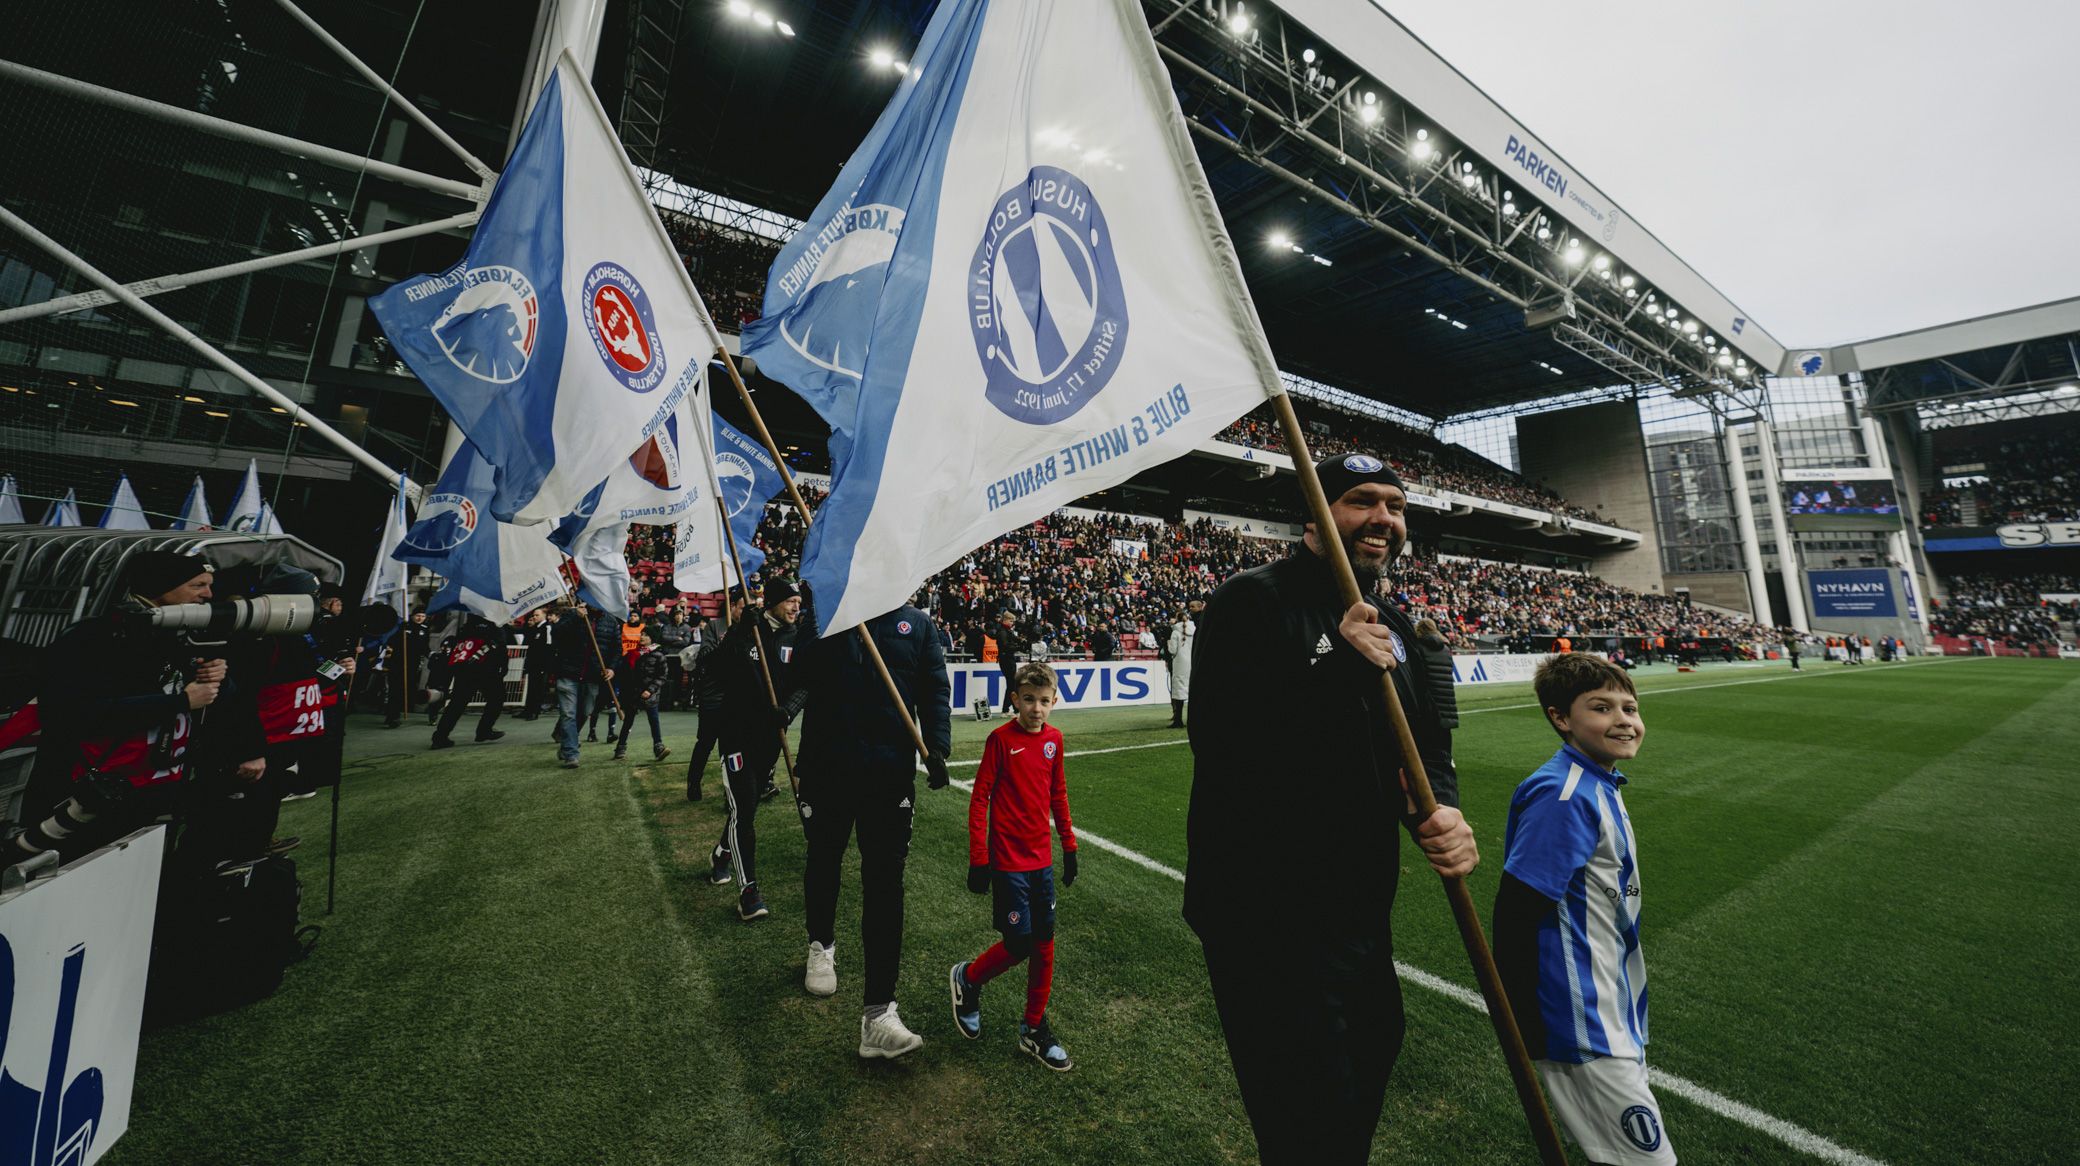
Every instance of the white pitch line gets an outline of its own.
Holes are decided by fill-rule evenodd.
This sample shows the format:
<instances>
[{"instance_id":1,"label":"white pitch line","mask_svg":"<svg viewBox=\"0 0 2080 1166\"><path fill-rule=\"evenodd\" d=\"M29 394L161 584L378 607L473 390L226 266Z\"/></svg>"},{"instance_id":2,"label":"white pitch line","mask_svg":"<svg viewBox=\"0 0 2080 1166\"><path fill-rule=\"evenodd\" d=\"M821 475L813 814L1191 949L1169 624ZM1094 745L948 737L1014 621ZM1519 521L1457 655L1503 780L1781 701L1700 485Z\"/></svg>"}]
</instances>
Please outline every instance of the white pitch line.
<instances>
[{"instance_id":1,"label":"white pitch line","mask_svg":"<svg viewBox=\"0 0 2080 1166\"><path fill-rule=\"evenodd\" d=\"M1800 1126L1771 1115L1664 1070L1650 1067L1650 1077L1655 1086L1677 1095L1709 1111L1774 1138L1795 1149L1839 1166L1886 1166L1881 1161L1859 1153ZM1396 959L1395 968L1403 980L1436 992L1462 1005L1486 1014L1486 1004L1478 992ZM1185 875L1177 869L1080 827L1076 832L1080 844L1089 844L1182 884ZM1182 744L1182 740L1150 743L1066 753L1066 758ZM956 779L949 784L965 792L972 792L973 782ZM962 761L948 765L977 765L979 761ZM1757 683L1761 680L1730 683Z\"/></svg>"}]
</instances>

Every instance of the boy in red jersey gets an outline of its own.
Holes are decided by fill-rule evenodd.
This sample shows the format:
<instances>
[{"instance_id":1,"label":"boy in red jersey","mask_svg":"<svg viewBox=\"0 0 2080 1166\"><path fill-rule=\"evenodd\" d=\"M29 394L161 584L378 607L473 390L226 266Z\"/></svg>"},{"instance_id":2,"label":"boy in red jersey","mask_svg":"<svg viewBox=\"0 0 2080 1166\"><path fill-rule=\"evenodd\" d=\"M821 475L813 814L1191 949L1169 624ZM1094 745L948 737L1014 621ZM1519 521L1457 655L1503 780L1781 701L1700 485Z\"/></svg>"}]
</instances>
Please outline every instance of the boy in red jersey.
<instances>
[{"instance_id":1,"label":"boy in red jersey","mask_svg":"<svg viewBox=\"0 0 2080 1166\"><path fill-rule=\"evenodd\" d=\"M1063 886L1072 886L1078 875L1076 845L1066 792L1063 737L1046 719L1056 701L1056 674L1047 664L1035 662L1021 666L1014 677L1017 718L989 735L972 791L969 812L970 860L968 887L974 893L992 892L994 924L1002 939L973 960L952 966L950 987L954 1019L963 1036L975 1040L981 1032L980 991L983 984L1023 960L1029 959L1026 1005L1019 1030L1020 1048L1054 1071L1068 1071L1073 1065L1044 1016L1052 982L1055 903L1052 851L1048 829L1050 813L1063 843Z\"/></svg>"}]
</instances>

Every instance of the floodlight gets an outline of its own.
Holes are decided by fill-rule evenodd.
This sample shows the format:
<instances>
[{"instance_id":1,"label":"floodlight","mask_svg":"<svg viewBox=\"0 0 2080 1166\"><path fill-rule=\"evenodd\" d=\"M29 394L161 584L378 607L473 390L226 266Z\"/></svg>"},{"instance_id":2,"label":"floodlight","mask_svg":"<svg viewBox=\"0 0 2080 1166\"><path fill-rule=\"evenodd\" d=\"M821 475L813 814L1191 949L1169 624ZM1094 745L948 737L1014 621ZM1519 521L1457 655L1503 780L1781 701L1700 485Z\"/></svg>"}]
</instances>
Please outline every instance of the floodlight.
<instances>
[{"instance_id":1,"label":"floodlight","mask_svg":"<svg viewBox=\"0 0 2080 1166\"><path fill-rule=\"evenodd\" d=\"M1374 105L1377 101L1375 92L1368 91L1363 94L1363 103L1368 106Z\"/></svg>"},{"instance_id":2,"label":"floodlight","mask_svg":"<svg viewBox=\"0 0 2080 1166\"><path fill-rule=\"evenodd\" d=\"M1584 252L1577 246L1570 246L1563 255L1564 261L1570 265L1578 265L1584 259Z\"/></svg>"},{"instance_id":3,"label":"floodlight","mask_svg":"<svg viewBox=\"0 0 2080 1166\"><path fill-rule=\"evenodd\" d=\"M1549 229L1542 227L1537 231L1537 236L1540 241L1550 240L1551 233Z\"/></svg>"},{"instance_id":4,"label":"floodlight","mask_svg":"<svg viewBox=\"0 0 2080 1166\"><path fill-rule=\"evenodd\" d=\"M1682 325L1683 331L1687 334L1694 335L1698 333L1699 329L1698 324L1693 320L1685 320Z\"/></svg>"},{"instance_id":5,"label":"floodlight","mask_svg":"<svg viewBox=\"0 0 2080 1166\"><path fill-rule=\"evenodd\" d=\"M1310 65L1314 63L1316 59L1316 52L1311 48L1303 49L1302 58L1303 62Z\"/></svg>"},{"instance_id":6,"label":"floodlight","mask_svg":"<svg viewBox=\"0 0 2080 1166\"><path fill-rule=\"evenodd\" d=\"M1634 276L1627 274L1620 278L1620 286L1627 289L1633 288L1636 281Z\"/></svg>"},{"instance_id":7,"label":"floodlight","mask_svg":"<svg viewBox=\"0 0 2080 1166\"><path fill-rule=\"evenodd\" d=\"M1415 158L1420 161L1429 158L1431 154L1431 146L1425 141L1419 140L1413 148L1412 153Z\"/></svg>"},{"instance_id":8,"label":"floodlight","mask_svg":"<svg viewBox=\"0 0 2080 1166\"><path fill-rule=\"evenodd\" d=\"M1732 355L1730 351L1723 351L1718 355L1717 362L1721 367L1731 367L1734 363Z\"/></svg>"},{"instance_id":9,"label":"floodlight","mask_svg":"<svg viewBox=\"0 0 2080 1166\"><path fill-rule=\"evenodd\" d=\"M1515 217L1518 212L1517 206L1510 202L1505 202L1502 208L1502 213L1507 217Z\"/></svg>"},{"instance_id":10,"label":"floodlight","mask_svg":"<svg viewBox=\"0 0 2080 1166\"><path fill-rule=\"evenodd\" d=\"M900 60L895 60L890 64L894 71L899 74L904 74L908 73L909 69L907 62Z\"/></svg>"},{"instance_id":11,"label":"floodlight","mask_svg":"<svg viewBox=\"0 0 2080 1166\"><path fill-rule=\"evenodd\" d=\"M752 21L760 26L769 28L773 26L774 22L773 18L768 14L762 11L754 10L751 14Z\"/></svg>"},{"instance_id":12,"label":"floodlight","mask_svg":"<svg viewBox=\"0 0 2080 1166\"><path fill-rule=\"evenodd\" d=\"M1238 9L1236 13L1230 20L1229 27L1232 33L1239 37L1247 34L1251 25L1251 19L1246 10Z\"/></svg>"},{"instance_id":13,"label":"floodlight","mask_svg":"<svg viewBox=\"0 0 2080 1166\"><path fill-rule=\"evenodd\" d=\"M894 62L893 54L885 48L872 49L869 55L870 62L875 66L881 68L888 68L893 66Z\"/></svg>"},{"instance_id":14,"label":"floodlight","mask_svg":"<svg viewBox=\"0 0 2080 1166\"><path fill-rule=\"evenodd\" d=\"M784 21L776 21L775 26L782 36L793 37L797 34L791 25Z\"/></svg>"},{"instance_id":15,"label":"floodlight","mask_svg":"<svg viewBox=\"0 0 2080 1166\"><path fill-rule=\"evenodd\" d=\"M1360 107L1358 112L1359 120L1366 125L1374 124L1380 116L1378 106L1371 104L1367 104Z\"/></svg>"},{"instance_id":16,"label":"floodlight","mask_svg":"<svg viewBox=\"0 0 2080 1166\"><path fill-rule=\"evenodd\" d=\"M1427 141L1429 135L1427 129L1419 129L1416 132L1416 137L1418 141Z\"/></svg>"},{"instance_id":17,"label":"floodlight","mask_svg":"<svg viewBox=\"0 0 2080 1166\"><path fill-rule=\"evenodd\" d=\"M728 0L727 11L731 16L741 18L749 17L752 11L747 0Z\"/></svg>"},{"instance_id":18,"label":"floodlight","mask_svg":"<svg viewBox=\"0 0 2080 1166\"><path fill-rule=\"evenodd\" d=\"M1268 242L1273 248L1281 250L1289 249L1292 245L1290 238L1282 232L1275 232L1269 238Z\"/></svg>"},{"instance_id":19,"label":"floodlight","mask_svg":"<svg viewBox=\"0 0 2080 1166\"><path fill-rule=\"evenodd\" d=\"M1600 272L1607 272L1612 264L1609 256L1604 254L1598 254L1593 262L1593 266Z\"/></svg>"}]
</instances>

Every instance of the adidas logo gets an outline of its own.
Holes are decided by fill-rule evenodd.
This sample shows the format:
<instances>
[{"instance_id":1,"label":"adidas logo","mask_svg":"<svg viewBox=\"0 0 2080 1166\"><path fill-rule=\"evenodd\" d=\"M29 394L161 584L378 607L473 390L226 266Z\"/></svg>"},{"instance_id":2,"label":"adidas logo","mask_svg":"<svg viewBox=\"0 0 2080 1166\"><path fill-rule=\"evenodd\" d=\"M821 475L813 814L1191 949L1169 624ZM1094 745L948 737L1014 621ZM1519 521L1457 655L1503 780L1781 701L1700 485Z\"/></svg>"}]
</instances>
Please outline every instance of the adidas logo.
<instances>
[{"instance_id":1,"label":"adidas logo","mask_svg":"<svg viewBox=\"0 0 2080 1166\"><path fill-rule=\"evenodd\" d=\"M899 804L898 808L902 808L907 809L912 808L912 803L910 798L906 797Z\"/></svg>"},{"instance_id":2,"label":"adidas logo","mask_svg":"<svg viewBox=\"0 0 2080 1166\"><path fill-rule=\"evenodd\" d=\"M1324 633L1319 639L1315 648L1316 655L1324 655L1329 654L1332 650L1332 645L1328 636Z\"/></svg>"}]
</instances>

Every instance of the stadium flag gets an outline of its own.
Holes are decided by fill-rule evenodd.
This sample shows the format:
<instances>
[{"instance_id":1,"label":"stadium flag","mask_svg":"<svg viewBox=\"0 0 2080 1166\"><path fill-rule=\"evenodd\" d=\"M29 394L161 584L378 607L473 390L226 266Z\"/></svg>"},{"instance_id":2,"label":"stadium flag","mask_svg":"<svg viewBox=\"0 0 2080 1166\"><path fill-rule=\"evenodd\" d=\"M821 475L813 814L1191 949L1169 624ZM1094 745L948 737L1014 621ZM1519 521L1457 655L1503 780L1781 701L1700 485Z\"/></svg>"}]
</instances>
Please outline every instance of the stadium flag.
<instances>
[{"instance_id":1,"label":"stadium flag","mask_svg":"<svg viewBox=\"0 0 2080 1166\"><path fill-rule=\"evenodd\" d=\"M260 531L263 514L263 500L256 459L249 459L249 466L238 493L219 528L230 531L245 533Z\"/></svg>"},{"instance_id":2,"label":"stadium flag","mask_svg":"<svg viewBox=\"0 0 2080 1166\"><path fill-rule=\"evenodd\" d=\"M709 356L701 313L675 252L583 74L566 54L537 100L511 161L497 182L463 259L444 272L410 277L368 301L399 353L464 431L495 474L488 514L507 522L559 521L580 507L586 495L675 415L679 399L692 390Z\"/></svg>"},{"instance_id":3,"label":"stadium flag","mask_svg":"<svg viewBox=\"0 0 2080 1166\"><path fill-rule=\"evenodd\" d=\"M22 506L17 481L11 473L0 477L0 524L21 525L28 523Z\"/></svg>"},{"instance_id":4,"label":"stadium flag","mask_svg":"<svg viewBox=\"0 0 2080 1166\"><path fill-rule=\"evenodd\" d=\"M194 531L212 529L202 476L197 474L182 505L180 516L173 525L172 529Z\"/></svg>"},{"instance_id":5,"label":"stadium flag","mask_svg":"<svg viewBox=\"0 0 2080 1166\"><path fill-rule=\"evenodd\" d=\"M260 534L287 534L271 504L267 502L263 502L260 516L255 528Z\"/></svg>"},{"instance_id":6,"label":"stadium flag","mask_svg":"<svg viewBox=\"0 0 2080 1166\"><path fill-rule=\"evenodd\" d=\"M68 488L67 493L60 499L51 504L41 524L47 527L78 527L84 525L81 519L74 489Z\"/></svg>"},{"instance_id":7,"label":"stadium flag","mask_svg":"<svg viewBox=\"0 0 2080 1166\"><path fill-rule=\"evenodd\" d=\"M579 573L581 597L625 620L629 614L630 568L626 559L626 542L632 525L676 526L690 510L710 504L701 464L698 420L705 411L704 379L698 378L694 389L682 397L672 417L588 494L578 510L559 523L549 540L572 557Z\"/></svg>"},{"instance_id":8,"label":"stadium flag","mask_svg":"<svg viewBox=\"0 0 2080 1166\"><path fill-rule=\"evenodd\" d=\"M503 625L558 597L565 590L560 572L564 556L547 541L548 527L502 524L489 517L488 506L493 487L494 471L465 438L420 507L417 520L409 526L392 555L400 561L425 566L448 580L427 606L429 613L461 607Z\"/></svg>"},{"instance_id":9,"label":"stadium flag","mask_svg":"<svg viewBox=\"0 0 2080 1166\"><path fill-rule=\"evenodd\" d=\"M761 570L766 554L752 541L768 502L785 488L785 478L766 448L718 415L710 414L708 456L714 469L714 489L728 515L729 536L724 536L716 507L711 504L690 511L678 530L675 543L675 585L684 592L720 591L742 580L730 560L727 538L733 537L744 577Z\"/></svg>"},{"instance_id":10,"label":"stadium flag","mask_svg":"<svg viewBox=\"0 0 2080 1166\"><path fill-rule=\"evenodd\" d=\"M139 500L125 473L119 473L119 480L109 503L101 515L97 525L102 529L133 530L148 530L152 529Z\"/></svg>"},{"instance_id":11,"label":"stadium flag","mask_svg":"<svg viewBox=\"0 0 2080 1166\"><path fill-rule=\"evenodd\" d=\"M401 618L406 614L407 588L409 564L393 556L410 526L408 517L403 478L401 474L397 491L387 512L374 562L362 598L362 605L385 603L397 609Z\"/></svg>"},{"instance_id":12,"label":"stadium flag","mask_svg":"<svg viewBox=\"0 0 2080 1166\"><path fill-rule=\"evenodd\" d=\"M931 574L988 539L1182 454L1281 389L1272 357L1139 4L1129 0L1011 4L948 0L932 17L906 80L802 230L780 253L769 274L762 317L745 328L743 353L806 399L830 426L834 484L808 535L803 572L826 636L901 604Z\"/></svg>"}]
</instances>

